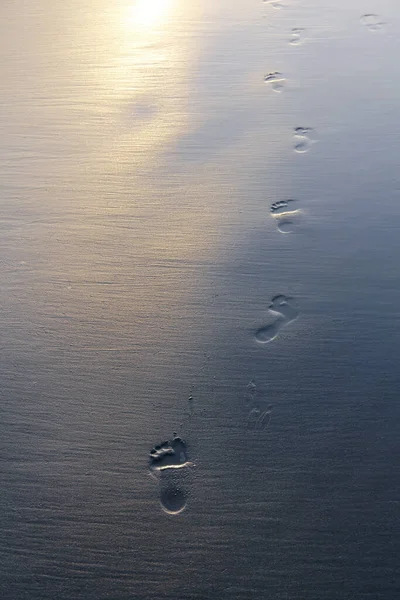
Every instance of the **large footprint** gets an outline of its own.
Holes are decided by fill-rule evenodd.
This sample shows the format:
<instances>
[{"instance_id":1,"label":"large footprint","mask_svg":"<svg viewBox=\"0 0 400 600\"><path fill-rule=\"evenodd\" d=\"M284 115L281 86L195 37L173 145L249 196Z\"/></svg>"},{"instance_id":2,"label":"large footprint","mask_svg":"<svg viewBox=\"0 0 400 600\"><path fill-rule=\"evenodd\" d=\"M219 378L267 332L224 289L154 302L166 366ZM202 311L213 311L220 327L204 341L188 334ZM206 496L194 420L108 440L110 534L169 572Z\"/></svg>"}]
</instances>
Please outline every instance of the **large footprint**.
<instances>
[{"instance_id":1,"label":"large footprint","mask_svg":"<svg viewBox=\"0 0 400 600\"><path fill-rule=\"evenodd\" d=\"M276 320L272 323L258 329L255 334L256 341L263 344L267 343L276 338L282 328L297 318L299 312L294 302L293 298L290 298L283 295L278 295L273 297L271 303L268 308L271 312L276 314L277 316Z\"/></svg>"},{"instance_id":2,"label":"large footprint","mask_svg":"<svg viewBox=\"0 0 400 600\"><path fill-rule=\"evenodd\" d=\"M150 455L149 466L151 474L159 480L160 484L160 501L162 509L169 514L178 514L184 510L186 506L187 495L180 480L176 478L176 472L180 469L184 469L193 465L189 460L188 456L187 445L180 437L174 436L173 441L166 441L161 444L156 446L151 450Z\"/></svg>"}]
</instances>

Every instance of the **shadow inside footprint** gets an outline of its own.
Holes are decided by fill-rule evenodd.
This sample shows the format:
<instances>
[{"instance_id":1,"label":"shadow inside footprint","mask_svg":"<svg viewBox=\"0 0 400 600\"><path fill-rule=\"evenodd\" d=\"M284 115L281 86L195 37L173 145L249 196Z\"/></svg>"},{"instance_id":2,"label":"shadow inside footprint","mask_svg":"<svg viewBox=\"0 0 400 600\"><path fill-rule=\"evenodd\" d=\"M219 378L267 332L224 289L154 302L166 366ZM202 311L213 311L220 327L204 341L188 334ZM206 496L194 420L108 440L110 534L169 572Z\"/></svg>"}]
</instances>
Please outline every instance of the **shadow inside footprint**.
<instances>
[{"instance_id":1,"label":"shadow inside footprint","mask_svg":"<svg viewBox=\"0 0 400 600\"><path fill-rule=\"evenodd\" d=\"M293 233L295 226L294 222L289 219L285 218L287 219L282 218L281 220L280 218L277 224L277 228L279 232L284 234Z\"/></svg>"},{"instance_id":2,"label":"shadow inside footprint","mask_svg":"<svg viewBox=\"0 0 400 600\"><path fill-rule=\"evenodd\" d=\"M276 319L273 323L262 327L257 330L255 336L256 340L260 343L267 343L276 338L280 330L289 323L293 321L298 315L298 310L295 305L293 299L282 295L278 295L273 298L269 307L268 307L270 311L278 315Z\"/></svg>"},{"instance_id":3,"label":"shadow inside footprint","mask_svg":"<svg viewBox=\"0 0 400 600\"><path fill-rule=\"evenodd\" d=\"M189 460L186 442L176 435L172 441L166 441L150 450L149 465L151 474L159 480L160 486L160 501L162 509L169 514L177 514L183 511L186 506L186 501L187 495L176 475L175 474L177 470L194 465Z\"/></svg>"},{"instance_id":4,"label":"shadow inside footprint","mask_svg":"<svg viewBox=\"0 0 400 600\"><path fill-rule=\"evenodd\" d=\"M285 324L285 319L280 315L273 323L260 328L256 333L256 340L260 343L267 343L271 341L276 338L280 330Z\"/></svg>"},{"instance_id":5,"label":"shadow inside footprint","mask_svg":"<svg viewBox=\"0 0 400 600\"><path fill-rule=\"evenodd\" d=\"M167 441L164 442L160 445L153 448L150 453L150 467L151 471L162 471L166 469L176 469L185 467L191 464L188 460L187 453L187 448L185 442L179 437L175 437L171 442Z\"/></svg>"},{"instance_id":6,"label":"shadow inside footprint","mask_svg":"<svg viewBox=\"0 0 400 600\"><path fill-rule=\"evenodd\" d=\"M178 486L171 484L169 484L161 490L160 497L160 502L163 510L169 514L177 514L181 512L185 509L186 505L186 494L184 490Z\"/></svg>"}]
</instances>

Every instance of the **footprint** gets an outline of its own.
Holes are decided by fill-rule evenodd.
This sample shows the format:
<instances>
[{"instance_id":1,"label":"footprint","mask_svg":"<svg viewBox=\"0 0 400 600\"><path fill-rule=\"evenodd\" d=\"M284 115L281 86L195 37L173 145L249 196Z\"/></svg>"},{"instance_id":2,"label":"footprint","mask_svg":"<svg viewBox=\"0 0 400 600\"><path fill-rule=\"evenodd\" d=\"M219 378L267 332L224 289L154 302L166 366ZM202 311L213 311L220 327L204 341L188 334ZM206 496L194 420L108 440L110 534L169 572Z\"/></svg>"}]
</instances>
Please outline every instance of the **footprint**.
<instances>
[{"instance_id":1,"label":"footprint","mask_svg":"<svg viewBox=\"0 0 400 600\"><path fill-rule=\"evenodd\" d=\"M270 306L268 307L271 312L277 314L276 320L271 324L269 324L258 329L255 334L256 341L263 344L267 343L275 339L282 328L297 318L299 312L296 306L293 298L290 298L283 295L278 295L273 297Z\"/></svg>"},{"instance_id":2,"label":"footprint","mask_svg":"<svg viewBox=\"0 0 400 600\"><path fill-rule=\"evenodd\" d=\"M277 92L278 93L282 92L285 86L286 79L283 75L282 73L276 71L274 72L268 73L268 74L264 76L264 81L269 84L273 91Z\"/></svg>"},{"instance_id":3,"label":"footprint","mask_svg":"<svg viewBox=\"0 0 400 600\"><path fill-rule=\"evenodd\" d=\"M150 453L150 469L153 471L161 471L172 468L174 469L186 467L190 464L187 457L187 451L185 442L179 437L174 437L172 442L166 441L152 449Z\"/></svg>"},{"instance_id":4,"label":"footprint","mask_svg":"<svg viewBox=\"0 0 400 600\"><path fill-rule=\"evenodd\" d=\"M263 430L268 426L271 419L272 405L268 405L262 400L258 399L257 388L254 379L252 379L247 386L244 396L246 403L247 414L246 425L246 430L248 431Z\"/></svg>"},{"instance_id":5,"label":"footprint","mask_svg":"<svg viewBox=\"0 0 400 600\"><path fill-rule=\"evenodd\" d=\"M317 140L315 138L315 134L313 129L308 127L296 127L294 130L294 150L298 153L306 153Z\"/></svg>"},{"instance_id":6,"label":"footprint","mask_svg":"<svg viewBox=\"0 0 400 600\"><path fill-rule=\"evenodd\" d=\"M149 462L150 473L160 481L160 501L162 509L169 514L177 514L181 512L185 509L186 505L187 494L183 488L181 478L176 477L177 470L192 466L194 464L189 461L187 447L186 443L179 437L175 435L172 441L166 441L161 444L156 446L150 451Z\"/></svg>"},{"instance_id":7,"label":"footprint","mask_svg":"<svg viewBox=\"0 0 400 600\"><path fill-rule=\"evenodd\" d=\"M303 44L306 39L306 29L304 28L293 28L291 32L291 38L288 42L292 45L299 45Z\"/></svg>"},{"instance_id":8,"label":"footprint","mask_svg":"<svg viewBox=\"0 0 400 600\"><path fill-rule=\"evenodd\" d=\"M291 199L288 200L281 200L276 202L271 205L271 212L275 214L281 214L281 213L286 211L290 203L294 201Z\"/></svg>"},{"instance_id":9,"label":"footprint","mask_svg":"<svg viewBox=\"0 0 400 600\"><path fill-rule=\"evenodd\" d=\"M309 135L313 130L312 128L308 127L296 127L294 130L294 131L296 135L305 136Z\"/></svg>"},{"instance_id":10,"label":"footprint","mask_svg":"<svg viewBox=\"0 0 400 600\"><path fill-rule=\"evenodd\" d=\"M279 0L263 0L263 3L271 6L276 9L279 9L283 7L285 5Z\"/></svg>"},{"instance_id":11,"label":"footprint","mask_svg":"<svg viewBox=\"0 0 400 600\"><path fill-rule=\"evenodd\" d=\"M272 204L270 210L272 218L276 221L277 225L277 229L282 233L292 233L295 227L295 222L299 217L302 212L298 209L292 209L290 204L296 200L289 199L285 200L278 201Z\"/></svg>"},{"instance_id":12,"label":"footprint","mask_svg":"<svg viewBox=\"0 0 400 600\"><path fill-rule=\"evenodd\" d=\"M379 15L371 13L362 16L360 20L363 25L369 30L371 31L375 31L382 30L384 27L385 23Z\"/></svg>"},{"instance_id":13,"label":"footprint","mask_svg":"<svg viewBox=\"0 0 400 600\"><path fill-rule=\"evenodd\" d=\"M246 390L244 396L247 405L254 402L257 392L257 388L254 379L252 379L246 387Z\"/></svg>"},{"instance_id":14,"label":"footprint","mask_svg":"<svg viewBox=\"0 0 400 600\"><path fill-rule=\"evenodd\" d=\"M268 405L264 410L257 407L254 408L250 411L247 419L246 428L247 431L264 430L269 425L271 418L272 409L272 405Z\"/></svg>"}]
</instances>

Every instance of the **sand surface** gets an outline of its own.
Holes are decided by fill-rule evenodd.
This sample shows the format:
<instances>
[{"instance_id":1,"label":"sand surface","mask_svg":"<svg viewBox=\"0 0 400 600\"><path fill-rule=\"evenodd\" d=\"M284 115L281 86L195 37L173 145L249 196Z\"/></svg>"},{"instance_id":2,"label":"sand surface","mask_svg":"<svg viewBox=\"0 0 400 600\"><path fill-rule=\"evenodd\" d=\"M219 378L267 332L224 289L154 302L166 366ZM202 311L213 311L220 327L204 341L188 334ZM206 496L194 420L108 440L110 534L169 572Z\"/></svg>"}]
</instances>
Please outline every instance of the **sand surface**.
<instances>
[{"instance_id":1,"label":"sand surface","mask_svg":"<svg viewBox=\"0 0 400 600\"><path fill-rule=\"evenodd\" d=\"M0 10L0 281L0 431L2 464L0 479L0 599L5 600L398 600L399 510L400 143L400 3L394 0L284 0L280 2L209 0L3 0Z\"/></svg>"}]
</instances>

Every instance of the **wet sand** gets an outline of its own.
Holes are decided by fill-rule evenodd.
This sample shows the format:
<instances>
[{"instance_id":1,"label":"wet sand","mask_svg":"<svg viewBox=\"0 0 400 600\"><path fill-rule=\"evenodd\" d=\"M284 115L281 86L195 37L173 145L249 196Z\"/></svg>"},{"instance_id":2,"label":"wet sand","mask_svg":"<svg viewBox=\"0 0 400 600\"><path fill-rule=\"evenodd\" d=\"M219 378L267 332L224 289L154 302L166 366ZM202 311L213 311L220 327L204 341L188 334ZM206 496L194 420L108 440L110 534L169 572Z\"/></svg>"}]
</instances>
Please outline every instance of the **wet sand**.
<instances>
[{"instance_id":1,"label":"wet sand","mask_svg":"<svg viewBox=\"0 0 400 600\"><path fill-rule=\"evenodd\" d=\"M3 600L247 599L296 600L396 600L399 586L398 358L399 278L398 72L400 9L394 2L260 2L183 2L171 0L38 2L7 3L1 8L1 253L1 398L0 595Z\"/></svg>"}]
</instances>

